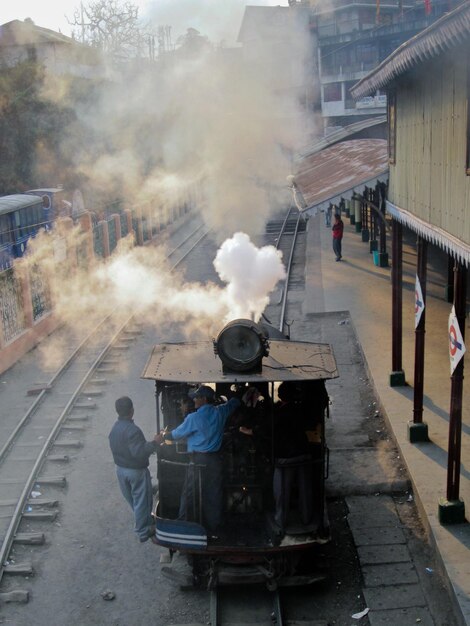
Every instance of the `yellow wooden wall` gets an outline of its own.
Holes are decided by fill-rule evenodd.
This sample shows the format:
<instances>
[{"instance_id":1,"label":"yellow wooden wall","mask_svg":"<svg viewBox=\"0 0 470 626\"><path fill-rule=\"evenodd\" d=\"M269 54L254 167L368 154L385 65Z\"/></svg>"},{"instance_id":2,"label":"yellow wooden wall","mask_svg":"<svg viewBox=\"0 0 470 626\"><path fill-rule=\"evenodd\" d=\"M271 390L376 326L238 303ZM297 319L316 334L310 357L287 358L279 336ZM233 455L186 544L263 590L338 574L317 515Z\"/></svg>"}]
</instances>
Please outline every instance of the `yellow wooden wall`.
<instances>
[{"instance_id":1,"label":"yellow wooden wall","mask_svg":"<svg viewBox=\"0 0 470 626\"><path fill-rule=\"evenodd\" d=\"M447 53L418 67L415 71L399 79L396 88L397 105L396 110L397 133L396 138L396 163L390 165L390 183L389 198L392 203L470 244L470 176L466 174L467 112L467 79L469 59L468 46L459 46L451 54Z\"/></svg>"}]
</instances>

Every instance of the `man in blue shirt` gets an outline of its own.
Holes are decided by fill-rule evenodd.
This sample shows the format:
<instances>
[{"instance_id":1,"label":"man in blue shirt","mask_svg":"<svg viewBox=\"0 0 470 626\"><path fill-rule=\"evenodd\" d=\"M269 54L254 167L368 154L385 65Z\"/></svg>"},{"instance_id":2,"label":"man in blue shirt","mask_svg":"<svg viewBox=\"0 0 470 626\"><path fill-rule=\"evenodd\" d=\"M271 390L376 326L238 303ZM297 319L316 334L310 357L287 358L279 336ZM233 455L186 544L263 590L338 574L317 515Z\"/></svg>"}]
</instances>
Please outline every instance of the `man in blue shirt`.
<instances>
[{"instance_id":1,"label":"man in blue shirt","mask_svg":"<svg viewBox=\"0 0 470 626\"><path fill-rule=\"evenodd\" d=\"M188 450L192 455L192 463L204 466L202 470L202 508L204 523L210 534L214 535L221 525L223 504L223 470L222 457L220 453L225 425L228 418L240 405L239 398L233 398L221 405L214 405L215 395L211 387L203 385L189 395L194 401L196 411L188 414L181 425L167 433L160 433L156 440L161 443L164 439L171 440L186 439ZM194 496L192 476L187 476L180 501L179 519L188 519L188 512L192 510L192 505Z\"/></svg>"},{"instance_id":2,"label":"man in blue shirt","mask_svg":"<svg viewBox=\"0 0 470 626\"><path fill-rule=\"evenodd\" d=\"M152 441L146 441L142 431L133 421L134 409L132 401L129 397L124 396L116 400L115 405L118 417L109 435L109 441L115 464L118 481L122 494L133 510L135 519L135 525L134 529L141 543L150 539L156 543L154 522L151 515L153 499L150 473L148 468L149 464L149 456L157 450L157 434Z\"/></svg>"}]
</instances>

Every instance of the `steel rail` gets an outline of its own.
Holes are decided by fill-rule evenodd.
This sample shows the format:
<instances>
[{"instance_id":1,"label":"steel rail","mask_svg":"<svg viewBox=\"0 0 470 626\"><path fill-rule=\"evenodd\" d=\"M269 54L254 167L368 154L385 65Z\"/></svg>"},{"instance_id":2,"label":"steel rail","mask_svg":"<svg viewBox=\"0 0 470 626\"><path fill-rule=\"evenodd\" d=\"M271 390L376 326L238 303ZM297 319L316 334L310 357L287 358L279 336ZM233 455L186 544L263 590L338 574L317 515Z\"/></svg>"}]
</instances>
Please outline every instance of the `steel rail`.
<instances>
[{"instance_id":1,"label":"steel rail","mask_svg":"<svg viewBox=\"0 0 470 626\"><path fill-rule=\"evenodd\" d=\"M196 241L186 253L172 266L171 265L171 270L173 270L190 254L193 250L211 231L211 229L209 229L198 239ZM183 243L185 243L189 238L189 237L185 239ZM193 235L198 229L192 233Z\"/></svg>"},{"instance_id":2,"label":"steel rail","mask_svg":"<svg viewBox=\"0 0 470 626\"><path fill-rule=\"evenodd\" d=\"M287 304L287 299L290 276L291 276L291 271L295 249L298 233L301 215L299 212L297 219L293 240L286 271L287 275L285 281L285 285L283 295L281 310L279 330L283 332L285 323L285 319Z\"/></svg>"},{"instance_id":3,"label":"steel rail","mask_svg":"<svg viewBox=\"0 0 470 626\"><path fill-rule=\"evenodd\" d=\"M171 256L181 248L196 232L202 228L204 224L200 224L197 228L186 237L181 243L168 253L167 258Z\"/></svg>"},{"instance_id":4,"label":"steel rail","mask_svg":"<svg viewBox=\"0 0 470 626\"><path fill-rule=\"evenodd\" d=\"M14 511L0 549L0 582L2 579L5 567L4 564L10 550L19 524L22 516L24 507L34 482L37 482L37 477L48 452L65 418L72 407L76 399L89 379L123 330L130 322L133 318L132 314L113 336L111 340L100 353L84 376L56 421L44 445L39 453L35 463L27 479L24 487Z\"/></svg>"},{"instance_id":5,"label":"steel rail","mask_svg":"<svg viewBox=\"0 0 470 626\"><path fill-rule=\"evenodd\" d=\"M285 217L278 236L277 238L276 245L276 249L279 249L280 242L285 230L287 223L288 220L292 211L292 206L290 206L288 211Z\"/></svg>"},{"instance_id":6,"label":"steel rail","mask_svg":"<svg viewBox=\"0 0 470 626\"><path fill-rule=\"evenodd\" d=\"M0 464L3 462L8 451L19 432L42 401L46 393L50 390L52 386L65 371L95 333L111 316L110 314L100 322L79 345L57 371L46 385L45 389L42 389L36 399L29 408L10 435L0 451Z\"/></svg>"}]
</instances>

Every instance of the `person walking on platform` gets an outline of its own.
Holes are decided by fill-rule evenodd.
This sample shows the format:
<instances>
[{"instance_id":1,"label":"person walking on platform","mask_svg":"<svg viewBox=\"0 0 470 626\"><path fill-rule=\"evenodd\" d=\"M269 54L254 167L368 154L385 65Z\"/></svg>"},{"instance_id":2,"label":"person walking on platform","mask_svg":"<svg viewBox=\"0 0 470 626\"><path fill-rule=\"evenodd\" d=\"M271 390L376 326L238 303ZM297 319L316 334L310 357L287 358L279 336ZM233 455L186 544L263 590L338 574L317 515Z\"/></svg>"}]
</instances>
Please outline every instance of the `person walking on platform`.
<instances>
[{"instance_id":1,"label":"person walking on platform","mask_svg":"<svg viewBox=\"0 0 470 626\"><path fill-rule=\"evenodd\" d=\"M330 203L326 209L325 212L325 226L329 228L331 226L332 210L332 204Z\"/></svg>"},{"instance_id":2,"label":"person walking on platform","mask_svg":"<svg viewBox=\"0 0 470 626\"><path fill-rule=\"evenodd\" d=\"M335 253L336 257L336 262L341 261L342 257L342 240L343 236L344 224L341 219L340 215L336 214L334 218L334 223L332 227L332 241L333 249Z\"/></svg>"},{"instance_id":3,"label":"person walking on platform","mask_svg":"<svg viewBox=\"0 0 470 626\"><path fill-rule=\"evenodd\" d=\"M129 397L124 396L116 400L115 407L118 417L109 435L109 441L115 464L117 477L122 494L134 512L135 524L134 529L141 543L150 539L156 544L155 528L151 514L153 499L151 479L148 467L150 454L156 452L158 445L156 440L157 434L152 441L146 441L144 435L139 427L133 422L134 409L132 401Z\"/></svg>"}]
</instances>

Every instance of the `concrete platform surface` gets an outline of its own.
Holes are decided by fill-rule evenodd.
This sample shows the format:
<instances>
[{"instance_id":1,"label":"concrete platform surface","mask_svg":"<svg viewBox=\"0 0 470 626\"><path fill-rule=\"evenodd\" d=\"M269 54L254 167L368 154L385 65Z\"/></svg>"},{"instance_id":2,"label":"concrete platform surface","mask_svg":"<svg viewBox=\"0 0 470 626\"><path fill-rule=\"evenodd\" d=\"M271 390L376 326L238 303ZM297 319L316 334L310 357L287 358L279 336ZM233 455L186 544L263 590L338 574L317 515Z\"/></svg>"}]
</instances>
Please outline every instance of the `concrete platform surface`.
<instances>
[{"instance_id":1,"label":"concrete platform surface","mask_svg":"<svg viewBox=\"0 0 470 626\"><path fill-rule=\"evenodd\" d=\"M415 235L407 234L404 242L403 337L403 365L407 386L390 387L392 339L391 331L392 297L390 269L375 266L368 246L344 216L343 260L336 263L331 244L331 230L324 225L323 213L309 219L307 239L306 294L303 305L304 316L332 311L348 311L362 348L370 378L376 390L379 409L385 417L400 452L400 462L406 466L411 480L415 500L449 584L457 615L463 624L470 624L470 523L442 526L438 518L438 501L446 496L447 474L447 453L449 433L450 371L448 348L448 317L452 306L445 299L446 258L443 252L430 244L428 254L425 373L424 378L424 421L428 426L430 442L411 444L408 439L408 424L413 418L414 336L414 286L416 270ZM470 505L470 384L467 377L464 383L460 485L460 496L467 508L467 520ZM431 623L424 611L410 613L403 604L395 617L387 611L374 613L373 625L415 623L419 617L421 624ZM348 371L342 372L339 362L339 375L351 375Z\"/></svg>"}]
</instances>

